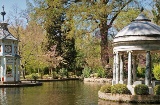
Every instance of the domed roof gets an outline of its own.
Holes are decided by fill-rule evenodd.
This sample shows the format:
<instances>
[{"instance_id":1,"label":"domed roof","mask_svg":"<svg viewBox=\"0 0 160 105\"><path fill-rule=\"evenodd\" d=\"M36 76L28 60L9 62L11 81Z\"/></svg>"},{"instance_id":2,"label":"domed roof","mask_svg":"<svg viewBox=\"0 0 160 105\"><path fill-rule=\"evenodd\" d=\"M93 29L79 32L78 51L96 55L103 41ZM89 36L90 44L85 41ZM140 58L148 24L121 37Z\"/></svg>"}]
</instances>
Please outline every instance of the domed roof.
<instances>
[{"instance_id":1,"label":"domed roof","mask_svg":"<svg viewBox=\"0 0 160 105\"><path fill-rule=\"evenodd\" d=\"M5 40L3 39L13 40L17 40L8 30L7 25L9 24L5 23L0 23L0 39L1 39Z\"/></svg>"},{"instance_id":2,"label":"domed roof","mask_svg":"<svg viewBox=\"0 0 160 105\"><path fill-rule=\"evenodd\" d=\"M122 30L118 32L113 41L114 43L115 48L113 49L116 49L116 47L120 47L117 49L120 50L153 50L160 49L160 48L154 48L154 49L149 47L153 46L152 47L156 45L154 44L159 44L160 42L160 26L157 25L153 23L147 18L141 13L140 15L127 26L122 29ZM145 45L149 45L148 47ZM120 48L121 46L121 49L119 49ZM132 47L133 49L130 48ZM126 47L127 46L129 47Z\"/></svg>"}]
</instances>

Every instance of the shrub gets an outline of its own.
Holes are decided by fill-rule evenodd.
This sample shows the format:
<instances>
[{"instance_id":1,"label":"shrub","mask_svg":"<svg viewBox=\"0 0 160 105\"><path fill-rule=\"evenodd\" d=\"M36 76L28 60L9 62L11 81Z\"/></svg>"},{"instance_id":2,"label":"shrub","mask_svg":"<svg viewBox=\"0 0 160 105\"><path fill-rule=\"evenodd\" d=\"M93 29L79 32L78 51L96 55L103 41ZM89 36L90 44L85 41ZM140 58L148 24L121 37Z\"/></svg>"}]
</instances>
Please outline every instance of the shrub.
<instances>
[{"instance_id":1,"label":"shrub","mask_svg":"<svg viewBox=\"0 0 160 105\"><path fill-rule=\"evenodd\" d=\"M54 71L52 74L53 79L58 79L58 75L57 72Z\"/></svg>"},{"instance_id":2,"label":"shrub","mask_svg":"<svg viewBox=\"0 0 160 105\"><path fill-rule=\"evenodd\" d=\"M98 77L105 78L106 76L105 69L104 71L103 67L97 67L96 70L97 68L96 72L98 76Z\"/></svg>"},{"instance_id":3,"label":"shrub","mask_svg":"<svg viewBox=\"0 0 160 105\"><path fill-rule=\"evenodd\" d=\"M137 77L141 77L144 78L145 76L145 68L139 67L137 69Z\"/></svg>"},{"instance_id":4,"label":"shrub","mask_svg":"<svg viewBox=\"0 0 160 105\"><path fill-rule=\"evenodd\" d=\"M160 95L160 85L156 85L154 88L154 94L156 95Z\"/></svg>"},{"instance_id":5,"label":"shrub","mask_svg":"<svg viewBox=\"0 0 160 105\"><path fill-rule=\"evenodd\" d=\"M100 88L100 91L106 93L111 93L111 84L106 84L104 85Z\"/></svg>"},{"instance_id":6,"label":"shrub","mask_svg":"<svg viewBox=\"0 0 160 105\"><path fill-rule=\"evenodd\" d=\"M149 90L148 86L143 84L138 84L140 85L136 85L134 89L135 94L138 95L148 95L149 94Z\"/></svg>"},{"instance_id":7,"label":"shrub","mask_svg":"<svg viewBox=\"0 0 160 105\"><path fill-rule=\"evenodd\" d=\"M82 73L83 73L83 77L87 78L90 77L91 71L92 70L88 67L85 67Z\"/></svg>"},{"instance_id":8,"label":"shrub","mask_svg":"<svg viewBox=\"0 0 160 105\"><path fill-rule=\"evenodd\" d=\"M60 69L58 73L62 78L66 76L67 76L67 69L63 68L61 69Z\"/></svg>"},{"instance_id":9,"label":"shrub","mask_svg":"<svg viewBox=\"0 0 160 105\"><path fill-rule=\"evenodd\" d=\"M32 75L32 79L34 79L35 83L38 78L38 74L34 73L30 74Z\"/></svg>"},{"instance_id":10,"label":"shrub","mask_svg":"<svg viewBox=\"0 0 160 105\"><path fill-rule=\"evenodd\" d=\"M160 80L160 64L156 64L158 65L154 65L153 73L155 78L158 80Z\"/></svg>"},{"instance_id":11,"label":"shrub","mask_svg":"<svg viewBox=\"0 0 160 105\"><path fill-rule=\"evenodd\" d=\"M114 94L118 94L116 93L121 94L130 94L130 92L125 84L116 84L112 86L111 89L111 93Z\"/></svg>"}]
</instances>

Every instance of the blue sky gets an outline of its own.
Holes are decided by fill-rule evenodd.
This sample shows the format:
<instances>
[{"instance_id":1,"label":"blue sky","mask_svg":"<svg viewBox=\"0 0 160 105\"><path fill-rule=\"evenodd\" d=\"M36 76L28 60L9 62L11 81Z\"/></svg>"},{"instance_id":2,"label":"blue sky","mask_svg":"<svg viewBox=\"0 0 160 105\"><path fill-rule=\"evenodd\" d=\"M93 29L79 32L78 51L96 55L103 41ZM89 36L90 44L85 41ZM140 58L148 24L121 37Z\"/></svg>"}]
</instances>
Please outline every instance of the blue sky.
<instances>
[{"instance_id":1,"label":"blue sky","mask_svg":"<svg viewBox=\"0 0 160 105\"><path fill-rule=\"evenodd\" d=\"M6 13L5 19L7 18L7 14L8 16L10 11L12 11L13 7L13 6L17 5L18 9L22 10L20 9L26 9L26 0L0 0L0 12L4 11L3 10L2 7L4 4L4 8ZM0 17L0 21L2 21L2 14Z\"/></svg>"},{"instance_id":2,"label":"blue sky","mask_svg":"<svg viewBox=\"0 0 160 105\"><path fill-rule=\"evenodd\" d=\"M24 9L22 10L26 9L26 0L0 0L0 12L4 11L3 10L2 7L4 4L5 10L6 14L7 13L5 17L6 20L8 16L10 12L11 10L12 12L13 6L17 5L18 9L20 10ZM147 8L147 9L151 8L150 4L152 0L138 0L141 1L143 7ZM2 20L2 16L0 16L0 23Z\"/></svg>"}]
</instances>

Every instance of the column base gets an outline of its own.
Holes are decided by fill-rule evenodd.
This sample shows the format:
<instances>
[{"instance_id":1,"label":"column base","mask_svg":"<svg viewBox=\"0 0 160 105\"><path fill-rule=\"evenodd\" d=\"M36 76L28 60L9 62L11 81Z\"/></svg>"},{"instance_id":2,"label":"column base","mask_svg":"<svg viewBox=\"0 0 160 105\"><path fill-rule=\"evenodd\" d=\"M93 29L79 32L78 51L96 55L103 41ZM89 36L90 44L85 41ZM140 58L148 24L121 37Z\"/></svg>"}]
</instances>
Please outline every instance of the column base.
<instances>
[{"instance_id":1,"label":"column base","mask_svg":"<svg viewBox=\"0 0 160 105\"><path fill-rule=\"evenodd\" d=\"M115 85L116 83L116 81L114 80L112 80L112 85Z\"/></svg>"},{"instance_id":2,"label":"column base","mask_svg":"<svg viewBox=\"0 0 160 105\"><path fill-rule=\"evenodd\" d=\"M154 94L153 89L152 87L149 87L149 94Z\"/></svg>"},{"instance_id":3,"label":"column base","mask_svg":"<svg viewBox=\"0 0 160 105\"><path fill-rule=\"evenodd\" d=\"M124 81L119 81L120 84L124 84Z\"/></svg>"},{"instance_id":4,"label":"column base","mask_svg":"<svg viewBox=\"0 0 160 105\"><path fill-rule=\"evenodd\" d=\"M131 94L134 95L135 95L134 91L134 87L131 85L127 85L128 90L130 90Z\"/></svg>"}]
</instances>

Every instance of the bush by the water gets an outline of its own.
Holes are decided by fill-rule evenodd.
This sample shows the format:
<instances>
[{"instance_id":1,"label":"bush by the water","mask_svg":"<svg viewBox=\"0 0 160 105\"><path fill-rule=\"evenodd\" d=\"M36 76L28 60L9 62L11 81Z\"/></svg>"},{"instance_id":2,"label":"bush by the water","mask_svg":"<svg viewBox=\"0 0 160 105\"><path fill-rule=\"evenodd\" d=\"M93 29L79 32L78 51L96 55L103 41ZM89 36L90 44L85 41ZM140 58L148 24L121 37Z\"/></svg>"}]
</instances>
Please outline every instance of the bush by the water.
<instances>
[{"instance_id":1,"label":"bush by the water","mask_svg":"<svg viewBox=\"0 0 160 105\"><path fill-rule=\"evenodd\" d=\"M144 78L145 76L145 68L141 67L138 67L137 70L137 77Z\"/></svg>"},{"instance_id":2,"label":"bush by the water","mask_svg":"<svg viewBox=\"0 0 160 105\"><path fill-rule=\"evenodd\" d=\"M100 88L100 91L106 93L111 93L111 84L106 84L104 85Z\"/></svg>"},{"instance_id":3,"label":"bush by the water","mask_svg":"<svg viewBox=\"0 0 160 105\"><path fill-rule=\"evenodd\" d=\"M149 90L148 86L143 84L138 84L140 85L136 85L134 89L135 94L138 95L148 95L149 94Z\"/></svg>"},{"instance_id":4,"label":"bush by the water","mask_svg":"<svg viewBox=\"0 0 160 105\"><path fill-rule=\"evenodd\" d=\"M130 92L125 84L116 84L112 86L111 89L111 93L114 94L130 94Z\"/></svg>"},{"instance_id":5,"label":"bush by the water","mask_svg":"<svg viewBox=\"0 0 160 105\"><path fill-rule=\"evenodd\" d=\"M83 77L87 78L90 77L91 72L91 68L87 67L86 66L82 72L83 73Z\"/></svg>"},{"instance_id":6,"label":"bush by the water","mask_svg":"<svg viewBox=\"0 0 160 105\"><path fill-rule=\"evenodd\" d=\"M160 95L160 85L156 85L154 88L154 95Z\"/></svg>"},{"instance_id":7,"label":"bush by the water","mask_svg":"<svg viewBox=\"0 0 160 105\"><path fill-rule=\"evenodd\" d=\"M158 65L154 65L153 73L155 78L158 80L160 80L160 64L156 64Z\"/></svg>"}]
</instances>

